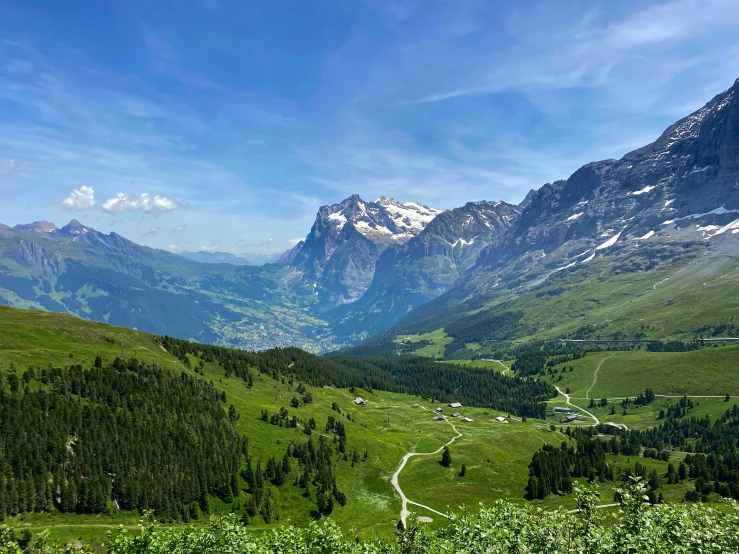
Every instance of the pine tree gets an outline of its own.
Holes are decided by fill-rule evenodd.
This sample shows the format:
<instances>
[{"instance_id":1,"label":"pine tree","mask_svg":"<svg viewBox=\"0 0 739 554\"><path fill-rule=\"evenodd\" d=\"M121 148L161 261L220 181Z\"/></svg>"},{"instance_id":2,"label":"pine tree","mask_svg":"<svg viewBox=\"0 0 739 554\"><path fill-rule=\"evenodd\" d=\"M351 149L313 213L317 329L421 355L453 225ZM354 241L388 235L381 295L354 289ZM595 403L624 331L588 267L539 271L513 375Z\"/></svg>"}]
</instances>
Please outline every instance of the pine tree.
<instances>
[{"instance_id":1,"label":"pine tree","mask_svg":"<svg viewBox=\"0 0 739 554\"><path fill-rule=\"evenodd\" d=\"M451 454L450 453L449 448L445 445L443 452L441 460L441 465L447 468L451 466L452 462Z\"/></svg>"}]
</instances>

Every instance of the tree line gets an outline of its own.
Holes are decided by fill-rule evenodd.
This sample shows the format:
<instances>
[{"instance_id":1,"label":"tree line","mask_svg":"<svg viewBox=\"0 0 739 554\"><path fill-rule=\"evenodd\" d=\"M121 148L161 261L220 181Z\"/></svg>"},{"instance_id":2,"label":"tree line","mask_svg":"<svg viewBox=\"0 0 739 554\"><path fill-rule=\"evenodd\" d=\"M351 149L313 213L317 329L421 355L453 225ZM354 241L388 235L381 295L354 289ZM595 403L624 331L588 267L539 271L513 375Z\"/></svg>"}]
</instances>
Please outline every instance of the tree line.
<instances>
[{"instance_id":1,"label":"tree line","mask_svg":"<svg viewBox=\"0 0 739 554\"><path fill-rule=\"evenodd\" d=\"M251 372L255 370L276 379L285 377L317 386L356 387L369 391L378 390L422 396L444 402L458 401L471 406L489 407L521 416L544 418L546 409L542 402L557 395L555 389L547 383L508 377L482 368L438 363L431 359L419 356L363 357L339 355L322 358L295 348L273 349L263 352L250 352L174 339L161 336L162 346L185 363L190 364L188 356L196 356L201 359L218 363L228 375L235 374L249 384Z\"/></svg>"},{"instance_id":2,"label":"tree line","mask_svg":"<svg viewBox=\"0 0 739 554\"><path fill-rule=\"evenodd\" d=\"M544 419L546 414L545 400L556 396L556 390L548 383L505 376L486 368L440 363L425 357L409 357L397 356L393 358L353 357L333 358L344 365L369 374L380 372L393 382L391 387L376 386L375 388L420 396L442 402L450 402L457 401L470 406L490 407L505 412L522 416Z\"/></svg>"},{"instance_id":3,"label":"tree line","mask_svg":"<svg viewBox=\"0 0 739 554\"><path fill-rule=\"evenodd\" d=\"M566 434L575 439L575 445L564 443L558 448L546 445L533 455L529 468L529 476L525 498L543 498L550 494L568 494L573 478L584 477L591 481L614 481L614 471L606 458L607 454L652 458L669 462L671 450L676 449L689 453L677 468L671 463L664 475L642 475L650 480L650 491L654 493L665 480L669 485L688 479L695 480L694 489L686 493L686 500L706 499L713 492L727 498L739 499L739 406L735 405L714 421L707 415L700 418L683 416L688 404L687 399L661 415L665 420L659 427L643 430L624 430L601 424L595 428L567 428ZM609 440L605 440L597 434L610 436Z\"/></svg>"}]
</instances>

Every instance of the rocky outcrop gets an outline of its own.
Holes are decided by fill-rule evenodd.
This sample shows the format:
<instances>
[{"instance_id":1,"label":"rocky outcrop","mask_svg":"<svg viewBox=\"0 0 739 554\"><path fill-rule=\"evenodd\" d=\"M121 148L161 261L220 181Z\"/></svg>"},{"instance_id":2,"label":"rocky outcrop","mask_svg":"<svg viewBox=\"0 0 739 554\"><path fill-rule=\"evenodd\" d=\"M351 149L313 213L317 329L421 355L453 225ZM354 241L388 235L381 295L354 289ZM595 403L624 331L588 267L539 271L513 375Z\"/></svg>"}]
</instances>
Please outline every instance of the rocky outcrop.
<instances>
[{"instance_id":1,"label":"rocky outcrop","mask_svg":"<svg viewBox=\"0 0 739 554\"><path fill-rule=\"evenodd\" d=\"M45 275L59 275L64 271L65 267L63 257L55 251L46 249L36 242L32 241L20 240L18 249L10 253L9 258L24 266L36 269Z\"/></svg>"}]
</instances>

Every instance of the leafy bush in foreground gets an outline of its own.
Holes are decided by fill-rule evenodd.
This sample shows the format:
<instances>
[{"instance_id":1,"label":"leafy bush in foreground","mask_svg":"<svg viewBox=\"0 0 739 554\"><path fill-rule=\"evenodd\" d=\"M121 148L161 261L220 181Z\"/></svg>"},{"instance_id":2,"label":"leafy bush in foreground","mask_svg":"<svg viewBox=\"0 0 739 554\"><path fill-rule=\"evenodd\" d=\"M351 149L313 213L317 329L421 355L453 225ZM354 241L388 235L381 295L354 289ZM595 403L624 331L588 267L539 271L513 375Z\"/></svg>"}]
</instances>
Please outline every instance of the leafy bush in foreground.
<instances>
[{"instance_id":1,"label":"leafy bush in foreground","mask_svg":"<svg viewBox=\"0 0 739 554\"><path fill-rule=\"evenodd\" d=\"M691 504L653 506L644 502L645 486L639 483L619 492L622 500L616 524L604 523L605 515L595 507L599 496L593 489L577 490L580 513L574 514L561 510L551 511L499 502L476 513L452 515L450 524L437 532L418 525L414 517L409 520L407 529L400 531L395 542L360 542L344 536L337 525L329 520L303 528L287 527L262 536L255 536L239 523L235 517L212 518L209 527L200 529L190 527L175 529L156 528L149 520L143 522L139 534L129 534L122 530L107 546L107 554L420 554L502 554L506 553L589 554L611 553L638 554L694 553L710 554L739 552L739 504L730 500L722 510ZM23 552L6 529L0 527L0 554L19 554ZM63 548L38 544L29 550L46 554L60 554L67 551Z\"/></svg>"}]
</instances>

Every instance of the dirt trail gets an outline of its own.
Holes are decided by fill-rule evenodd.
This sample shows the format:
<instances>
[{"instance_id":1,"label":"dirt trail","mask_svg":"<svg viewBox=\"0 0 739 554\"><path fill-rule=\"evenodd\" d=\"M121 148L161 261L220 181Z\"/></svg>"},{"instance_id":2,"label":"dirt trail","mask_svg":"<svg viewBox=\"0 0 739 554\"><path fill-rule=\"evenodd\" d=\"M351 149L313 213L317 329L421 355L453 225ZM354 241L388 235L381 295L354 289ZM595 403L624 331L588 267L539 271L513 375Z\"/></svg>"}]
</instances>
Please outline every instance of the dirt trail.
<instances>
[{"instance_id":1,"label":"dirt trail","mask_svg":"<svg viewBox=\"0 0 739 554\"><path fill-rule=\"evenodd\" d=\"M616 354L612 354L612 355L608 357L603 359L598 365L595 371L593 376L593 380L589 389L587 390L586 395L586 399L589 399L589 396L591 391L594 387L597 381L598 372L605 361L612 358Z\"/></svg>"},{"instance_id":2,"label":"dirt trail","mask_svg":"<svg viewBox=\"0 0 739 554\"><path fill-rule=\"evenodd\" d=\"M491 361L496 362L505 368L502 374L505 375L506 373L511 371L511 368L502 363L502 361L498 360L493 360Z\"/></svg>"},{"instance_id":3,"label":"dirt trail","mask_svg":"<svg viewBox=\"0 0 739 554\"><path fill-rule=\"evenodd\" d=\"M444 448L452 444L458 438L463 436L449 420L444 415L444 421L452 427L457 435L433 452L420 453L416 452L407 453L402 459L397 469L392 477L392 483L395 489L401 497L402 503L400 518L404 526L409 515L408 505L414 505L423 508L443 517L448 518L446 514L440 512L428 506L409 500L403 492L399 484L399 476L409 459L415 456L431 456L441 453ZM426 408L421 406L422 409L426 410Z\"/></svg>"}]
</instances>

